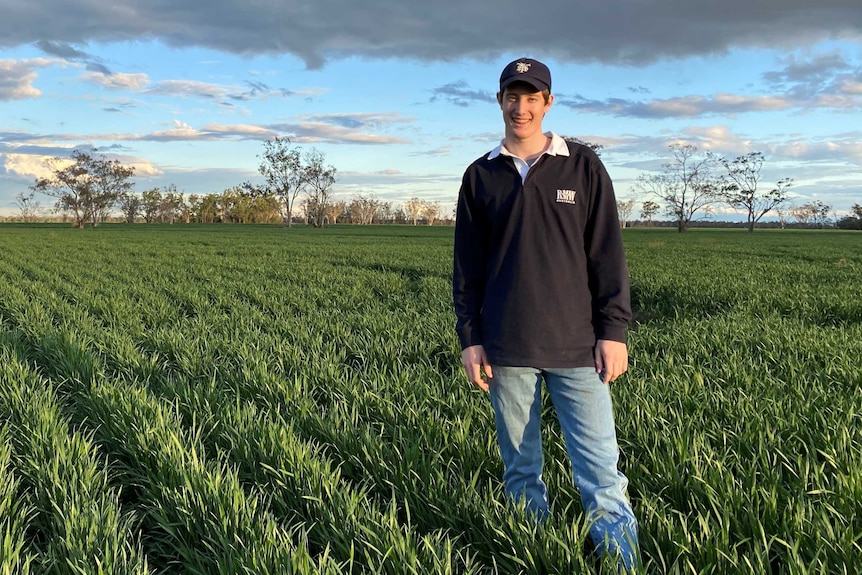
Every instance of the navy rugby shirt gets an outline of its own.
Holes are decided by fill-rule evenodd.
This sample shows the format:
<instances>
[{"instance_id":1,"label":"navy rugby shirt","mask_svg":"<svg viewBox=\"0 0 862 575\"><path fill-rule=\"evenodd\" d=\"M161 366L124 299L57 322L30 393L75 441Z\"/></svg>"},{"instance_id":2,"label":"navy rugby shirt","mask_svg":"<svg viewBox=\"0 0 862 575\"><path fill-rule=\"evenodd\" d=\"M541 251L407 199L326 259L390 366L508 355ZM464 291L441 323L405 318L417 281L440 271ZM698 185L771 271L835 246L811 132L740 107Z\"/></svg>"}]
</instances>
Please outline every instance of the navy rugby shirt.
<instances>
[{"instance_id":1,"label":"navy rugby shirt","mask_svg":"<svg viewBox=\"0 0 862 575\"><path fill-rule=\"evenodd\" d=\"M457 322L456 328L462 348L482 343L492 365L544 367L585 367L594 365L593 354L596 338L626 342L626 327L631 317L628 276L612 183L603 165L593 150L551 134L553 143L529 170L523 180L511 157L495 150L470 164L463 177L457 206L453 273L453 298Z\"/></svg>"}]
</instances>

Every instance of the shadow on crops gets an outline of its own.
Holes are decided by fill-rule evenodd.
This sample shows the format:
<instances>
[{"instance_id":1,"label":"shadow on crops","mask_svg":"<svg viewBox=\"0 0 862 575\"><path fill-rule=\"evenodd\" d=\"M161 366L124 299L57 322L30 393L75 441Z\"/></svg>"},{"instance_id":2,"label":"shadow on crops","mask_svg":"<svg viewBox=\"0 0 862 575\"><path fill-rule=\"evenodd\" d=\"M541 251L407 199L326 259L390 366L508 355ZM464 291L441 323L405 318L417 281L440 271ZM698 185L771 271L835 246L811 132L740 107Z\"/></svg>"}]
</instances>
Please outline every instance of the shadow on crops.
<instances>
[{"instance_id":1,"label":"shadow on crops","mask_svg":"<svg viewBox=\"0 0 862 575\"><path fill-rule=\"evenodd\" d=\"M423 279L431 277L441 279L450 282L452 276L448 273L441 273L430 269L406 265L378 263L372 264L358 264L355 262L341 261L343 262L333 262L340 266L347 266L355 269L368 271L376 273L389 273L396 274L410 282L412 287Z\"/></svg>"},{"instance_id":2,"label":"shadow on crops","mask_svg":"<svg viewBox=\"0 0 862 575\"><path fill-rule=\"evenodd\" d=\"M688 293L666 287L650 290L636 284L631 286L631 296L633 316L631 326L632 330L637 330L638 326L645 323L660 322L671 320L705 318L725 313L736 307L739 302L732 302L718 298L709 298L693 293Z\"/></svg>"}]
</instances>

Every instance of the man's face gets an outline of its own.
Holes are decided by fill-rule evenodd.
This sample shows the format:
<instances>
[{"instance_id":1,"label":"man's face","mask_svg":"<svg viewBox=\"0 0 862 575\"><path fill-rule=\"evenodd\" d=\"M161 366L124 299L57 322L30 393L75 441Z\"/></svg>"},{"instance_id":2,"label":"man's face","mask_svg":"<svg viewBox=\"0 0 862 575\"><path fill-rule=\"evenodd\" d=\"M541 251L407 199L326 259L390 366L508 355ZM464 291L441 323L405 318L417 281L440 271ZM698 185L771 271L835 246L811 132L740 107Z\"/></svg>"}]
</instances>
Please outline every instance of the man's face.
<instances>
[{"instance_id":1,"label":"man's face","mask_svg":"<svg viewBox=\"0 0 862 575\"><path fill-rule=\"evenodd\" d=\"M537 91L531 86L525 83L515 83L506 88L502 94L498 94L498 98L506 128L506 137L521 141L525 141L542 133L542 121L544 116L551 107L553 100L553 96L549 94L547 102L542 92Z\"/></svg>"}]
</instances>

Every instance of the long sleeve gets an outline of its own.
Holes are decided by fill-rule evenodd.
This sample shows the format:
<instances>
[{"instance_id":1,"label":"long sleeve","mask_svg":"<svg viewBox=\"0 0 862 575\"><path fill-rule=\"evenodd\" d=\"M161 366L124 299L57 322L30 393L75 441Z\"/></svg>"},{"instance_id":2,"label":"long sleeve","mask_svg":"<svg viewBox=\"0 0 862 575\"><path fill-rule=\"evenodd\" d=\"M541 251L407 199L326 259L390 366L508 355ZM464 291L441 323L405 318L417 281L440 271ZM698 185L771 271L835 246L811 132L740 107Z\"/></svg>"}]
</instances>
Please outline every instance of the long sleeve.
<instances>
[{"instance_id":1,"label":"long sleeve","mask_svg":"<svg viewBox=\"0 0 862 575\"><path fill-rule=\"evenodd\" d=\"M592 297L594 331L597 339L602 339L626 342L626 328L631 318L631 306L628 273L625 257L615 198L611 181L603 165L599 163L591 175L592 184L591 203L589 211L588 224L585 230L585 244L590 290Z\"/></svg>"},{"instance_id":2,"label":"long sleeve","mask_svg":"<svg viewBox=\"0 0 862 575\"><path fill-rule=\"evenodd\" d=\"M454 244L453 273L453 302L457 320L456 329L462 349L475 345L482 344L482 328L481 315L485 286L486 261L485 244L487 237L482 228L483 219L476 209L469 171L463 177L457 205Z\"/></svg>"}]
</instances>

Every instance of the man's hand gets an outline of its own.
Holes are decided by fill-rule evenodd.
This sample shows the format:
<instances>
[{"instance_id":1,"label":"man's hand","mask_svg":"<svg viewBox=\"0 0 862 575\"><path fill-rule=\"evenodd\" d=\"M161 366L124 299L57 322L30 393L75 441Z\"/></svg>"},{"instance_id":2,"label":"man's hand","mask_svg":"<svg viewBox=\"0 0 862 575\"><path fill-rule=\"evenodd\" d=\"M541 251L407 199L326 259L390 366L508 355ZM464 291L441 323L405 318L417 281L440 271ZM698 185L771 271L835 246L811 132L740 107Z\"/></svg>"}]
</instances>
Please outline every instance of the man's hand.
<instances>
[{"instance_id":1,"label":"man's hand","mask_svg":"<svg viewBox=\"0 0 862 575\"><path fill-rule=\"evenodd\" d=\"M489 389L487 379L493 378L492 368L488 361L483 345L473 345L462 350L461 355L462 365L468 378L474 385L487 392Z\"/></svg>"},{"instance_id":2,"label":"man's hand","mask_svg":"<svg viewBox=\"0 0 862 575\"><path fill-rule=\"evenodd\" d=\"M600 376L604 383L610 383L627 371L628 363L627 347L625 343L608 340L598 340L595 347L594 358L596 371Z\"/></svg>"}]
</instances>

